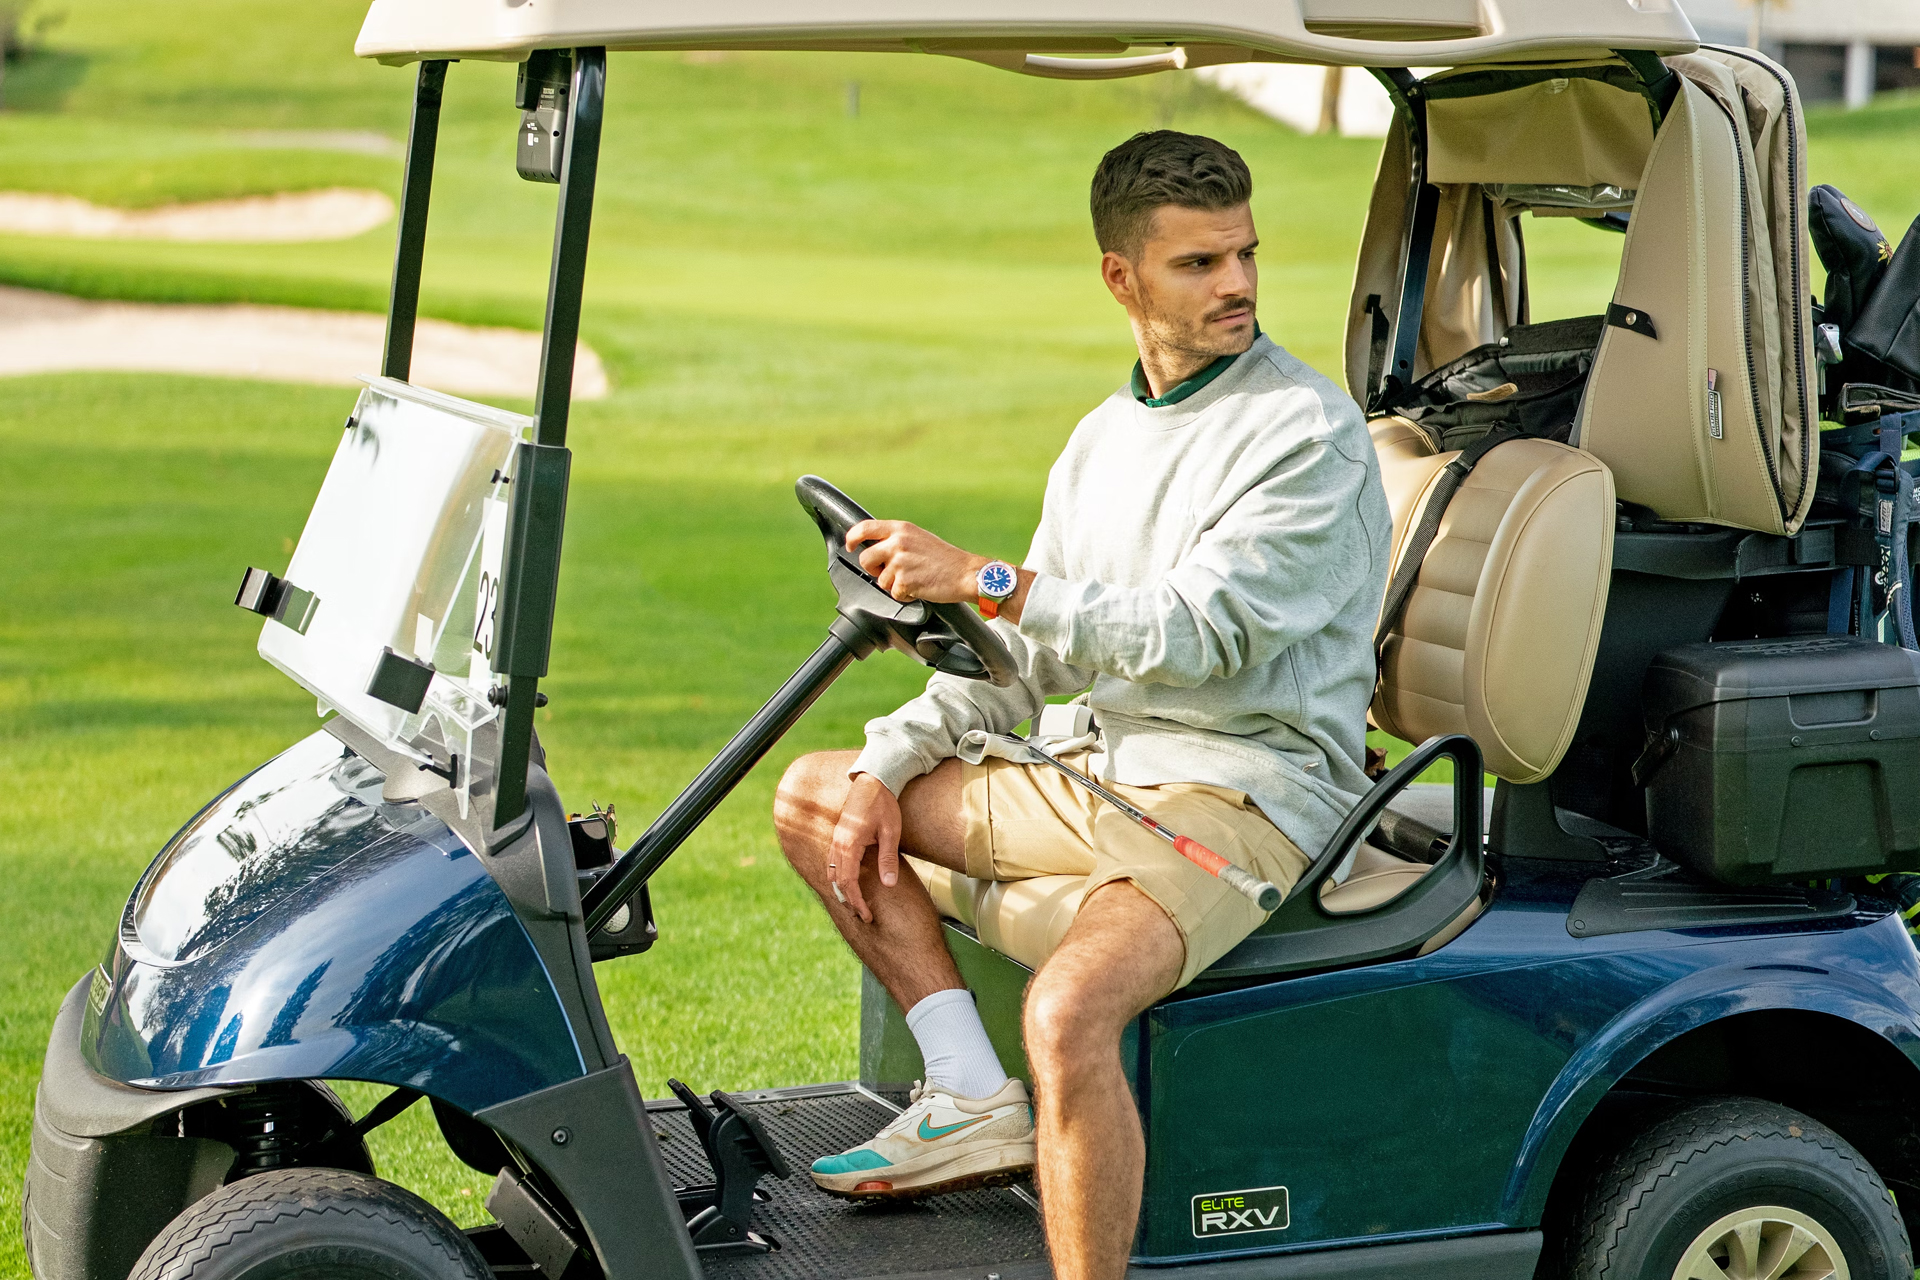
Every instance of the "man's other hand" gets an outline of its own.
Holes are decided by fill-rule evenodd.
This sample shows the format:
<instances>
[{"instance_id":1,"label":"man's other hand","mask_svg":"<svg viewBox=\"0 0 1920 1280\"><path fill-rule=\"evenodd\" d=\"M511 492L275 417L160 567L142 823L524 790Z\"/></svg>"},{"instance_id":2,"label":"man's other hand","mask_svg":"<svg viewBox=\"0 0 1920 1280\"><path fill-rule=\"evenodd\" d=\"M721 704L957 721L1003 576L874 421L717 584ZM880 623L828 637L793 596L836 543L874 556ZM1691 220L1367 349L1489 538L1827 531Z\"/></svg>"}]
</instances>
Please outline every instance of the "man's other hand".
<instances>
[{"instance_id":1,"label":"man's other hand","mask_svg":"<svg viewBox=\"0 0 1920 1280\"><path fill-rule=\"evenodd\" d=\"M835 828L828 857L828 876L842 901L866 923L874 922L870 907L865 903L860 886L862 864L869 848L878 848L877 864L882 884L891 887L897 883L899 871L899 844L902 822L899 801L887 787L871 774L855 775Z\"/></svg>"},{"instance_id":2,"label":"man's other hand","mask_svg":"<svg viewBox=\"0 0 1920 1280\"><path fill-rule=\"evenodd\" d=\"M865 520L851 527L845 540L848 550L857 554L862 568L899 602L921 600L933 603L969 602L977 597L977 571L991 561L957 547L910 522L891 520Z\"/></svg>"}]
</instances>

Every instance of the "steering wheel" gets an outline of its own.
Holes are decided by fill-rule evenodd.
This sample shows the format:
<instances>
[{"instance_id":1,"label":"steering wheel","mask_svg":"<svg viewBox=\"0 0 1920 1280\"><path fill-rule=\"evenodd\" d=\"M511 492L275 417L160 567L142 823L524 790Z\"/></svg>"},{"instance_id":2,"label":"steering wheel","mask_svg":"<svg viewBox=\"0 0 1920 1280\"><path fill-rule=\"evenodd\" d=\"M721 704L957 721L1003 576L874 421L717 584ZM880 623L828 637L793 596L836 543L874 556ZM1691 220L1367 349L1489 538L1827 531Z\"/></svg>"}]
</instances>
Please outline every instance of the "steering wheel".
<instances>
[{"instance_id":1,"label":"steering wheel","mask_svg":"<svg viewBox=\"0 0 1920 1280\"><path fill-rule=\"evenodd\" d=\"M796 496L823 535L827 549L829 574L838 594L837 612L875 644L900 650L925 665L948 674L1009 687L1017 677L1014 659L1001 638L965 603L897 602L868 575L845 545L846 534L854 525L871 518L868 512L823 478L806 474L795 483Z\"/></svg>"}]
</instances>

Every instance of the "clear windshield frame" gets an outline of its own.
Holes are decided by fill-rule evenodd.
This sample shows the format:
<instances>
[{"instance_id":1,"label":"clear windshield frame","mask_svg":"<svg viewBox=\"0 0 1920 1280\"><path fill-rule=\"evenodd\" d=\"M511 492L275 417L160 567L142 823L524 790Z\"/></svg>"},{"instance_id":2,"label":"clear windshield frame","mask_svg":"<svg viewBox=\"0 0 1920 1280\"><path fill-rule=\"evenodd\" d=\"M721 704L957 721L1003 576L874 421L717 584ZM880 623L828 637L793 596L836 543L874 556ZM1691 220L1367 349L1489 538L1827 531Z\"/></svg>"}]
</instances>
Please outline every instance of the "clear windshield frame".
<instances>
[{"instance_id":1,"label":"clear windshield frame","mask_svg":"<svg viewBox=\"0 0 1920 1280\"><path fill-rule=\"evenodd\" d=\"M496 762L475 758L500 710L492 701L494 624L505 551L510 489L518 446L533 436L532 418L385 378L368 378L336 451L285 575L289 588L306 594L312 602L265 623L259 645L260 655L315 696L320 715L336 712L389 747L449 779L464 817L475 789ZM432 668L424 696L415 710L372 693L381 662Z\"/></svg>"}]
</instances>

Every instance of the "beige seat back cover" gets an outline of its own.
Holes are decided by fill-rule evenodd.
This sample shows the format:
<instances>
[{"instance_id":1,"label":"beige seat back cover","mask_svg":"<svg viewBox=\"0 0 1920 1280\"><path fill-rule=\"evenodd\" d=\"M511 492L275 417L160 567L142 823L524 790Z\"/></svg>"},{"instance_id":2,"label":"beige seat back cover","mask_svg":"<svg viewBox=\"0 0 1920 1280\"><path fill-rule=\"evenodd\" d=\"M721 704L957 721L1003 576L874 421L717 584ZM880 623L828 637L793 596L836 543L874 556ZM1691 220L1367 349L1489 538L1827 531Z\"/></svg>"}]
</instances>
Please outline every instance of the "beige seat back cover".
<instances>
[{"instance_id":1,"label":"beige seat back cover","mask_svg":"<svg viewBox=\"0 0 1920 1280\"><path fill-rule=\"evenodd\" d=\"M1649 155L1627 237L1614 303L1648 320L1654 333L1609 325L1591 373L1576 440L1613 469L1621 499L1647 507L1663 519L1711 523L1775 533L1796 533L1811 506L1818 435L1809 358L1811 337L1805 217L1804 124L1788 76L1758 53L1706 50L1667 60L1683 81Z\"/></svg>"}]
</instances>

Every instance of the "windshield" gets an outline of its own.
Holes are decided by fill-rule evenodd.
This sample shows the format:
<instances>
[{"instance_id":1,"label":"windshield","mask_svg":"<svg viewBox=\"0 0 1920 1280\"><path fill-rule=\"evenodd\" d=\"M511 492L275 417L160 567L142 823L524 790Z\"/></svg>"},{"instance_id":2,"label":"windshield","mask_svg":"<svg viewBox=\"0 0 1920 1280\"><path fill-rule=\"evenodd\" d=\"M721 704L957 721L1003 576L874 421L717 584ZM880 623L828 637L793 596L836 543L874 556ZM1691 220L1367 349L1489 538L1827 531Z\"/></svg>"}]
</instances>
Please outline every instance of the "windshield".
<instances>
[{"instance_id":1,"label":"windshield","mask_svg":"<svg viewBox=\"0 0 1920 1280\"><path fill-rule=\"evenodd\" d=\"M532 419L382 378L369 380L343 435L285 576L287 585L312 597L311 606L263 625L259 653L315 695L322 715L334 710L388 745L451 776L464 815L472 784L472 733L498 715L488 698L493 611L498 589L515 443L531 434ZM413 712L368 693L385 651L434 669L423 703Z\"/></svg>"}]
</instances>

